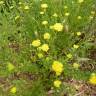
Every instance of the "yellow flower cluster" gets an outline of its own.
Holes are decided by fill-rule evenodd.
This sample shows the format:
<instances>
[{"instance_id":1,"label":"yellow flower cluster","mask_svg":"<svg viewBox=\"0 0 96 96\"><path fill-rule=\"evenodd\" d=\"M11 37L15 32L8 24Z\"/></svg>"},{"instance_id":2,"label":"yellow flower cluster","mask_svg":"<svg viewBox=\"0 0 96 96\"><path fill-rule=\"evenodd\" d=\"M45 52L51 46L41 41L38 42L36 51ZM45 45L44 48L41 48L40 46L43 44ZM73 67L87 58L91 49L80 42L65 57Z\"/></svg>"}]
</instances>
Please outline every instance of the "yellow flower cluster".
<instances>
[{"instance_id":1,"label":"yellow flower cluster","mask_svg":"<svg viewBox=\"0 0 96 96\"><path fill-rule=\"evenodd\" d=\"M91 75L89 81L91 84L96 85L96 74L94 73L92 74Z\"/></svg>"},{"instance_id":2,"label":"yellow flower cluster","mask_svg":"<svg viewBox=\"0 0 96 96\"><path fill-rule=\"evenodd\" d=\"M62 63L58 61L54 61L52 65L52 70L55 71L57 76L61 75L61 74L63 71L63 64Z\"/></svg>"}]
</instances>

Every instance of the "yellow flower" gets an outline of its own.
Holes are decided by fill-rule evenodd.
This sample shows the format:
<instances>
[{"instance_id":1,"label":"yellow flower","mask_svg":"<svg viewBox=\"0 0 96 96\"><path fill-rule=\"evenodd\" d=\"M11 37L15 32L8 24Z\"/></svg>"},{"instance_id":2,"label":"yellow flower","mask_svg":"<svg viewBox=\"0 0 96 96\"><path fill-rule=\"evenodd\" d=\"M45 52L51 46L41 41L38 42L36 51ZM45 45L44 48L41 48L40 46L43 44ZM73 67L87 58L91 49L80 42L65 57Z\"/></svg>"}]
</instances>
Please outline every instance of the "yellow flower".
<instances>
[{"instance_id":1,"label":"yellow flower","mask_svg":"<svg viewBox=\"0 0 96 96\"><path fill-rule=\"evenodd\" d=\"M54 28L54 30L59 32L63 30L63 25L61 23L57 23L53 25L52 28L53 30Z\"/></svg>"},{"instance_id":2,"label":"yellow flower","mask_svg":"<svg viewBox=\"0 0 96 96\"><path fill-rule=\"evenodd\" d=\"M39 13L42 15L45 13L43 11Z\"/></svg>"},{"instance_id":3,"label":"yellow flower","mask_svg":"<svg viewBox=\"0 0 96 96\"><path fill-rule=\"evenodd\" d=\"M23 3L21 2L17 3L20 5Z\"/></svg>"},{"instance_id":4,"label":"yellow flower","mask_svg":"<svg viewBox=\"0 0 96 96\"><path fill-rule=\"evenodd\" d=\"M89 80L90 83L94 85L96 85L96 74L94 73L95 74L91 74L91 76Z\"/></svg>"},{"instance_id":5,"label":"yellow flower","mask_svg":"<svg viewBox=\"0 0 96 96\"><path fill-rule=\"evenodd\" d=\"M41 4L41 8L45 9L49 7L48 6L45 2L45 4Z\"/></svg>"},{"instance_id":6,"label":"yellow flower","mask_svg":"<svg viewBox=\"0 0 96 96\"><path fill-rule=\"evenodd\" d=\"M77 69L81 66L77 63L73 63L73 67L76 69Z\"/></svg>"},{"instance_id":7,"label":"yellow flower","mask_svg":"<svg viewBox=\"0 0 96 96\"><path fill-rule=\"evenodd\" d=\"M24 8L25 10L29 10L29 6L27 4Z\"/></svg>"},{"instance_id":8,"label":"yellow flower","mask_svg":"<svg viewBox=\"0 0 96 96\"><path fill-rule=\"evenodd\" d=\"M70 54L67 54L68 59L69 58L72 58L72 54L68 53Z\"/></svg>"},{"instance_id":9,"label":"yellow flower","mask_svg":"<svg viewBox=\"0 0 96 96\"><path fill-rule=\"evenodd\" d=\"M81 34L81 32L77 32L77 36L80 36Z\"/></svg>"},{"instance_id":10,"label":"yellow flower","mask_svg":"<svg viewBox=\"0 0 96 96\"><path fill-rule=\"evenodd\" d=\"M54 82L54 86L58 88L60 87L61 83L61 81L59 80L55 80Z\"/></svg>"},{"instance_id":11,"label":"yellow flower","mask_svg":"<svg viewBox=\"0 0 96 96\"><path fill-rule=\"evenodd\" d=\"M43 20L42 25L47 25L48 23L48 21L44 21Z\"/></svg>"},{"instance_id":12,"label":"yellow flower","mask_svg":"<svg viewBox=\"0 0 96 96\"><path fill-rule=\"evenodd\" d=\"M16 87L12 87L10 90L11 93L15 94L17 90L17 88Z\"/></svg>"},{"instance_id":13,"label":"yellow flower","mask_svg":"<svg viewBox=\"0 0 96 96\"><path fill-rule=\"evenodd\" d=\"M83 0L78 0L78 3L83 3L85 1Z\"/></svg>"},{"instance_id":14,"label":"yellow flower","mask_svg":"<svg viewBox=\"0 0 96 96\"><path fill-rule=\"evenodd\" d=\"M43 44L41 47L42 51L46 52L50 49L49 48L48 44Z\"/></svg>"},{"instance_id":15,"label":"yellow flower","mask_svg":"<svg viewBox=\"0 0 96 96\"><path fill-rule=\"evenodd\" d=\"M67 9L68 7L69 6L64 6L64 9Z\"/></svg>"},{"instance_id":16,"label":"yellow flower","mask_svg":"<svg viewBox=\"0 0 96 96\"><path fill-rule=\"evenodd\" d=\"M49 38L50 40L50 34L49 33L45 33L44 35L44 39L48 40Z\"/></svg>"},{"instance_id":17,"label":"yellow flower","mask_svg":"<svg viewBox=\"0 0 96 96\"><path fill-rule=\"evenodd\" d=\"M54 61L52 65L52 70L55 71L57 76L58 76L62 73L63 69L63 64L62 63L58 61Z\"/></svg>"},{"instance_id":18,"label":"yellow flower","mask_svg":"<svg viewBox=\"0 0 96 96\"><path fill-rule=\"evenodd\" d=\"M55 13L54 12L53 17L57 17L59 16Z\"/></svg>"},{"instance_id":19,"label":"yellow flower","mask_svg":"<svg viewBox=\"0 0 96 96\"><path fill-rule=\"evenodd\" d=\"M9 72L10 71L11 71L15 69L15 66L13 64L9 63L8 63L7 67Z\"/></svg>"},{"instance_id":20,"label":"yellow flower","mask_svg":"<svg viewBox=\"0 0 96 96\"><path fill-rule=\"evenodd\" d=\"M40 59L43 58L43 54L42 53L38 53L38 56Z\"/></svg>"},{"instance_id":21,"label":"yellow flower","mask_svg":"<svg viewBox=\"0 0 96 96\"><path fill-rule=\"evenodd\" d=\"M78 49L79 47L80 46L75 44L74 43L73 48Z\"/></svg>"},{"instance_id":22,"label":"yellow flower","mask_svg":"<svg viewBox=\"0 0 96 96\"><path fill-rule=\"evenodd\" d=\"M41 45L41 43L39 39L36 40L35 39L32 43L32 46L37 47Z\"/></svg>"},{"instance_id":23,"label":"yellow flower","mask_svg":"<svg viewBox=\"0 0 96 96\"><path fill-rule=\"evenodd\" d=\"M65 16L69 16L70 14L71 13L67 12L66 11Z\"/></svg>"},{"instance_id":24,"label":"yellow flower","mask_svg":"<svg viewBox=\"0 0 96 96\"><path fill-rule=\"evenodd\" d=\"M83 18L80 16L78 16L77 19L79 19L79 20Z\"/></svg>"}]
</instances>

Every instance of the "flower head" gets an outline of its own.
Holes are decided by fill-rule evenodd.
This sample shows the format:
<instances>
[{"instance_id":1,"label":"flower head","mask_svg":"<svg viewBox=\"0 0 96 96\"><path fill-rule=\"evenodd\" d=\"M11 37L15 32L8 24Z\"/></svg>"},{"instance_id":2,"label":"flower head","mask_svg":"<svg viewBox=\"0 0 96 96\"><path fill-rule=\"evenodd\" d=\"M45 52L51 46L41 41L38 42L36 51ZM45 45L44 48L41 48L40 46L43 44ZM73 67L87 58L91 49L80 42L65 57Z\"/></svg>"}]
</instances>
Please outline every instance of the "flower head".
<instances>
[{"instance_id":1,"label":"flower head","mask_svg":"<svg viewBox=\"0 0 96 96\"><path fill-rule=\"evenodd\" d=\"M65 5L64 8L65 9L67 9L69 7Z\"/></svg>"},{"instance_id":2,"label":"flower head","mask_svg":"<svg viewBox=\"0 0 96 96\"><path fill-rule=\"evenodd\" d=\"M83 3L85 1L83 0L78 0L78 3Z\"/></svg>"},{"instance_id":3,"label":"flower head","mask_svg":"<svg viewBox=\"0 0 96 96\"><path fill-rule=\"evenodd\" d=\"M78 37L79 36L81 35L81 32L78 32L76 33Z\"/></svg>"},{"instance_id":4,"label":"flower head","mask_svg":"<svg viewBox=\"0 0 96 96\"><path fill-rule=\"evenodd\" d=\"M17 88L16 87L12 87L10 90L11 93L15 94L17 90Z\"/></svg>"},{"instance_id":5,"label":"flower head","mask_svg":"<svg viewBox=\"0 0 96 96\"><path fill-rule=\"evenodd\" d=\"M61 74L63 70L63 64L62 63L58 61L54 61L52 65L52 70L55 71L57 76Z\"/></svg>"},{"instance_id":6,"label":"flower head","mask_svg":"<svg viewBox=\"0 0 96 96\"><path fill-rule=\"evenodd\" d=\"M37 47L41 45L41 43L39 39L36 40L35 39L32 43L32 46Z\"/></svg>"},{"instance_id":7,"label":"flower head","mask_svg":"<svg viewBox=\"0 0 96 96\"><path fill-rule=\"evenodd\" d=\"M53 30L54 28L54 30L59 32L63 30L63 25L61 23L57 23L53 25L52 28Z\"/></svg>"},{"instance_id":8,"label":"flower head","mask_svg":"<svg viewBox=\"0 0 96 96\"><path fill-rule=\"evenodd\" d=\"M50 40L50 34L49 33L45 33L44 35L44 39L48 40L49 38Z\"/></svg>"},{"instance_id":9,"label":"flower head","mask_svg":"<svg viewBox=\"0 0 96 96\"><path fill-rule=\"evenodd\" d=\"M69 58L72 58L72 54L68 53L70 54L67 54L68 59Z\"/></svg>"},{"instance_id":10,"label":"flower head","mask_svg":"<svg viewBox=\"0 0 96 96\"><path fill-rule=\"evenodd\" d=\"M43 44L41 47L41 49L42 51L46 52L50 49L49 48L48 44Z\"/></svg>"},{"instance_id":11,"label":"flower head","mask_svg":"<svg viewBox=\"0 0 96 96\"><path fill-rule=\"evenodd\" d=\"M25 10L29 10L29 6L27 4L24 8Z\"/></svg>"},{"instance_id":12,"label":"flower head","mask_svg":"<svg viewBox=\"0 0 96 96\"><path fill-rule=\"evenodd\" d=\"M79 47L80 46L75 44L74 43L73 48L78 49Z\"/></svg>"},{"instance_id":13,"label":"flower head","mask_svg":"<svg viewBox=\"0 0 96 96\"><path fill-rule=\"evenodd\" d=\"M42 15L45 13L42 11L39 13Z\"/></svg>"},{"instance_id":14,"label":"flower head","mask_svg":"<svg viewBox=\"0 0 96 96\"><path fill-rule=\"evenodd\" d=\"M55 80L54 82L54 86L58 88L60 87L61 83L61 81L59 80Z\"/></svg>"},{"instance_id":15,"label":"flower head","mask_svg":"<svg viewBox=\"0 0 96 96\"><path fill-rule=\"evenodd\" d=\"M42 25L47 25L48 23L48 21L44 21L43 20Z\"/></svg>"},{"instance_id":16,"label":"flower head","mask_svg":"<svg viewBox=\"0 0 96 96\"><path fill-rule=\"evenodd\" d=\"M83 18L81 16L77 16L78 21L79 20Z\"/></svg>"},{"instance_id":17,"label":"flower head","mask_svg":"<svg viewBox=\"0 0 96 96\"><path fill-rule=\"evenodd\" d=\"M45 9L49 7L48 6L45 2L45 4L41 4L41 8Z\"/></svg>"},{"instance_id":18,"label":"flower head","mask_svg":"<svg viewBox=\"0 0 96 96\"><path fill-rule=\"evenodd\" d=\"M91 74L89 81L91 84L96 85L96 74L94 73L95 74Z\"/></svg>"},{"instance_id":19,"label":"flower head","mask_svg":"<svg viewBox=\"0 0 96 96\"><path fill-rule=\"evenodd\" d=\"M70 14L71 13L67 12L66 11L65 16L69 16Z\"/></svg>"},{"instance_id":20,"label":"flower head","mask_svg":"<svg viewBox=\"0 0 96 96\"><path fill-rule=\"evenodd\" d=\"M7 67L9 72L10 71L11 71L15 69L15 66L13 64L9 63L8 63Z\"/></svg>"}]
</instances>

